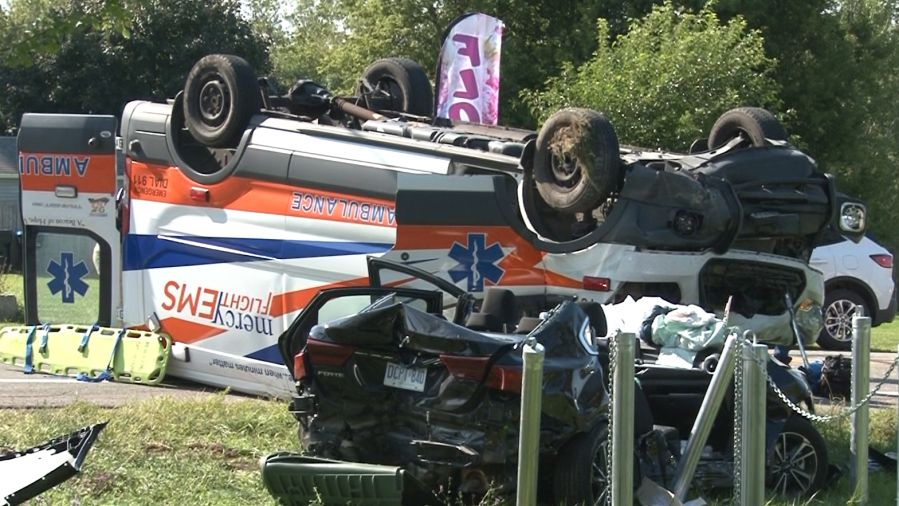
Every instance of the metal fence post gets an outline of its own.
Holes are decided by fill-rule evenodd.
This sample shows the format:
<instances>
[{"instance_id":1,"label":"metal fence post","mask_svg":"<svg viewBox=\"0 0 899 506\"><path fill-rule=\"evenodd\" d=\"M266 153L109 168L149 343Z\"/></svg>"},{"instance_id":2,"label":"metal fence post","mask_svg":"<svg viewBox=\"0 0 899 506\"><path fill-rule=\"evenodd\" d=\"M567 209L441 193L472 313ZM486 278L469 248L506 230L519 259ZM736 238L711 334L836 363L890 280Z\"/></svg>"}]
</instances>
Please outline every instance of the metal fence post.
<instances>
[{"instance_id":1,"label":"metal fence post","mask_svg":"<svg viewBox=\"0 0 899 506\"><path fill-rule=\"evenodd\" d=\"M695 421L685 449L675 472L673 492L679 501L683 502L688 491L704 447L723 399L733 377L736 358L735 350L738 336L732 333L727 339L697 417Z\"/></svg>"},{"instance_id":2,"label":"metal fence post","mask_svg":"<svg viewBox=\"0 0 899 506\"><path fill-rule=\"evenodd\" d=\"M743 381L742 434L741 449L742 453L741 466L741 506L756 506L764 504L765 442L766 384L768 351L766 345L746 343L743 348Z\"/></svg>"},{"instance_id":3,"label":"metal fence post","mask_svg":"<svg viewBox=\"0 0 899 506\"><path fill-rule=\"evenodd\" d=\"M852 415L850 446L850 483L854 494L860 506L867 504L868 500L868 485L869 405L859 407ZM870 378L870 347L871 317L857 315L853 316L852 357L852 383L851 404L855 406L868 395Z\"/></svg>"},{"instance_id":4,"label":"metal fence post","mask_svg":"<svg viewBox=\"0 0 899 506\"><path fill-rule=\"evenodd\" d=\"M899 466L897 466L897 506L899 506ZM897 444L897 455L899 455L899 444ZM897 355L899 355L899 346L897 346ZM897 416L899 416L899 408L897 408ZM899 441L899 438L897 438L897 441Z\"/></svg>"},{"instance_id":5,"label":"metal fence post","mask_svg":"<svg viewBox=\"0 0 899 506\"><path fill-rule=\"evenodd\" d=\"M542 406L544 347L532 337L526 340L523 349L523 370L520 419L517 500L517 506L536 506L539 436Z\"/></svg>"},{"instance_id":6,"label":"metal fence post","mask_svg":"<svg viewBox=\"0 0 899 506\"><path fill-rule=\"evenodd\" d=\"M610 479L611 488L610 497L612 506L631 506L633 502L633 476L634 408L634 367L636 343L636 335L632 333L620 333L613 337L617 342L617 352L613 382L613 414L611 439L612 443L612 475Z\"/></svg>"}]
</instances>

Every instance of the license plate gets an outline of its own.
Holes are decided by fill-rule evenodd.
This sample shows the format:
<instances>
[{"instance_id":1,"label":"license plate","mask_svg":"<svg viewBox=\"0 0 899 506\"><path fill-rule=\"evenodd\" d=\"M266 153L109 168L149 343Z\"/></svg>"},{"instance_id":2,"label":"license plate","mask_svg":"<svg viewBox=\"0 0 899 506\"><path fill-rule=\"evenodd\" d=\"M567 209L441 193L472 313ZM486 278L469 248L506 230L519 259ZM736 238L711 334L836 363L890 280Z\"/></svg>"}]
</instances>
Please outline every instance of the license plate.
<instances>
[{"instance_id":1,"label":"license plate","mask_svg":"<svg viewBox=\"0 0 899 506\"><path fill-rule=\"evenodd\" d=\"M385 372L384 385L387 386L420 392L424 391L427 374L427 369L423 368L408 368L398 364L388 363Z\"/></svg>"}]
</instances>

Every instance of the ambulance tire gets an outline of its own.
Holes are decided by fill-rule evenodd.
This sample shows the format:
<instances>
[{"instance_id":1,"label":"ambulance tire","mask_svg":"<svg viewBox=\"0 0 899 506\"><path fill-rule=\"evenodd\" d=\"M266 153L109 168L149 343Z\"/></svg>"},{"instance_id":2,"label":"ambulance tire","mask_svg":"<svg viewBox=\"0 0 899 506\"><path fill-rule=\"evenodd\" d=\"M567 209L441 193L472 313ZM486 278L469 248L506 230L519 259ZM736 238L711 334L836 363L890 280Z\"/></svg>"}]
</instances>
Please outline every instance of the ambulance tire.
<instances>
[{"instance_id":1,"label":"ambulance tire","mask_svg":"<svg viewBox=\"0 0 899 506\"><path fill-rule=\"evenodd\" d=\"M357 86L356 97L367 97L367 104L374 111L394 111L419 116L429 117L433 115L434 100L432 86L425 70L418 62L410 59L393 57L377 60L366 68Z\"/></svg>"},{"instance_id":2,"label":"ambulance tire","mask_svg":"<svg viewBox=\"0 0 899 506\"><path fill-rule=\"evenodd\" d=\"M533 174L540 197L555 211L564 214L585 213L594 209L607 199L619 183L621 162L617 135L611 122L601 113L588 109L569 108L555 112L542 126L537 137L533 168Z\"/></svg>"},{"instance_id":3,"label":"ambulance tire","mask_svg":"<svg viewBox=\"0 0 899 506\"><path fill-rule=\"evenodd\" d=\"M708 149L712 150L723 146L737 136L742 135L748 138L751 146L756 147L763 146L767 143L766 139L778 141L788 141L788 136L784 127L776 117L768 110L756 107L743 107L732 109L721 115L711 129L708 141Z\"/></svg>"},{"instance_id":4,"label":"ambulance tire","mask_svg":"<svg viewBox=\"0 0 899 506\"><path fill-rule=\"evenodd\" d=\"M207 147L220 148L236 146L253 116L261 110L261 94L255 70L246 60L238 56L223 54L212 54L204 57L195 64L187 78L184 93L184 112L186 126L193 137Z\"/></svg>"}]
</instances>

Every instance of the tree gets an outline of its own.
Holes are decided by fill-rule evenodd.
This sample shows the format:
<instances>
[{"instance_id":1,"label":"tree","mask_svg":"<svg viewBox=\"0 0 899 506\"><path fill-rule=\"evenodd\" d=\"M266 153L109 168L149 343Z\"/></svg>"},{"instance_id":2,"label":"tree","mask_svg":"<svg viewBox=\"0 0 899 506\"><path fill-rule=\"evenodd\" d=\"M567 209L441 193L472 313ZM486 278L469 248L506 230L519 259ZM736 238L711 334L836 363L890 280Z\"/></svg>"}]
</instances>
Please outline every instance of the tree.
<instances>
[{"instance_id":1,"label":"tree","mask_svg":"<svg viewBox=\"0 0 899 506\"><path fill-rule=\"evenodd\" d=\"M365 67L377 59L392 56L409 57L421 63L433 79L443 33L455 17L467 12L482 12L496 16L504 22L500 87L500 121L506 124L527 127L537 126L530 110L517 98L521 89L538 86L558 72L562 61L584 62L595 48L594 28L597 17L617 3L610 0L587 0L576 2L559 2L555 0L358 0L296 0L294 11L288 18L293 26L287 46L275 48L273 57L275 72L281 81L291 81L301 77L314 79L337 93L350 93Z\"/></svg>"},{"instance_id":2,"label":"tree","mask_svg":"<svg viewBox=\"0 0 899 506\"><path fill-rule=\"evenodd\" d=\"M0 66L0 112L5 122L0 129L14 130L23 111L119 114L125 102L135 99L156 99L174 96L183 86L185 77L194 63L207 53L226 52L243 55L262 72L268 71L269 59L266 45L241 15L239 0L218 0L214 2L199 0L142 0L129 7L130 37L84 25L75 28L60 40L60 46L51 52L32 53L32 65ZM70 0L64 4L50 6L42 16L53 27L54 20L67 17L87 4L79 0ZM11 12L24 7L29 0L13 0Z\"/></svg>"},{"instance_id":3,"label":"tree","mask_svg":"<svg viewBox=\"0 0 899 506\"><path fill-rule=\"evenodd\" d=\"M764 54L763 41L757 32L747 30L745 21L737 17L722 25L711 8L703 8L698 14L684 11L667 2L655 8L644 18L631 20L627 33L613 41L607 20L598 21L597 49L592 59L579 67L567 62L560 76L548 80L542 90L528 90L522 95L541 121L560 108L570 106L590 107L605 113L612 122L622 142L643 146L686 150L694 140L704 137L718 116L732 107L751 105L779 110L778 86L771 76L775 63Z\"/></svg>"}]
</instances>

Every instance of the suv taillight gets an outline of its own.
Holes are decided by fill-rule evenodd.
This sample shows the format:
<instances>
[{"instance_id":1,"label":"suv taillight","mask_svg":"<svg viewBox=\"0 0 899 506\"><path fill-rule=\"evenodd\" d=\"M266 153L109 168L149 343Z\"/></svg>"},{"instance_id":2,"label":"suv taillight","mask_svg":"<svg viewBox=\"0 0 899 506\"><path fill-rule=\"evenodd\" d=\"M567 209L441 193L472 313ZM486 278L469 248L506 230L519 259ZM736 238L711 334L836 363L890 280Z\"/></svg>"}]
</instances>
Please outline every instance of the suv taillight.
<instances>
[{"instance_id":1,"label":"suv taillight","mask_svg":"<svg viewBox=\"0 0 899 506\"><path fill-rule=\"evenodd\" d=\"M310 365L315 366L329 366L338 367L343 365L355 352L356 348L352 346L333 344L311 339L307 341L305 353L309 355Z\"/></svg>"},{"instance_id":2,"label":"suv taillight","mask_svg":"<svg viewBox=\"0 0 899 506\"><path fill-rule=\"evenodd\" d=\"M886 254L878 254L874 255L870 255L870 258L876 262L879 266L886 268L893 268L893 259L892 255Z\"/></svg>"},{"instance_id":3,"label":"suv taillight","mask_svg":"<svg viewBox=\"0 0 899 506\"><path fill-rule=\"evenodd\" d=\"M450 374L455 378L471 380L480 382L483 378L486 369L489 364L490 357L472 357L445 355L440 355L440 359Z\"/></svg>"},{"instance_id":4,"label":"suv taillight","mask_svg":"<svg viewBox=\"0 0 899 506\"><path fill-rule=\"evenodd\" d=\"M297 381L301 381L307 377L306 365L305 360L305 352L300 352L295 355L294 360L294 379Z\"/></svg>"},{"instance_id":5,"label":"suv taillight","mask_svg":"<svg viewBox=\"0 0 899 506\"><path fill-rule=\"evenodd\" d=\"M521 367L513 366L504 366L496 365L490 369L485 385L488 387L510 393L521 393L523 377L523 372Z\"/></svg>"}]
</instances>

